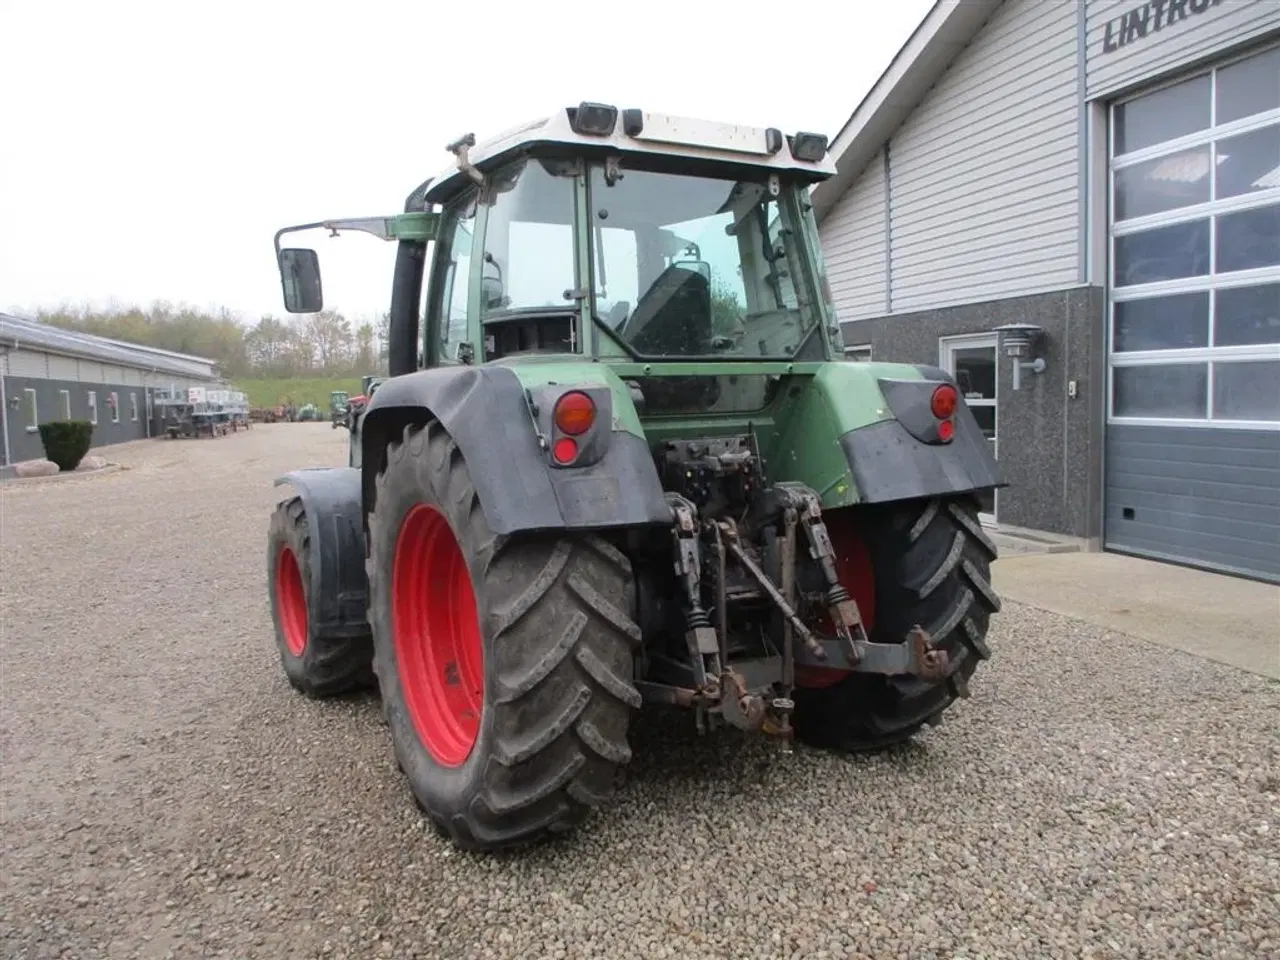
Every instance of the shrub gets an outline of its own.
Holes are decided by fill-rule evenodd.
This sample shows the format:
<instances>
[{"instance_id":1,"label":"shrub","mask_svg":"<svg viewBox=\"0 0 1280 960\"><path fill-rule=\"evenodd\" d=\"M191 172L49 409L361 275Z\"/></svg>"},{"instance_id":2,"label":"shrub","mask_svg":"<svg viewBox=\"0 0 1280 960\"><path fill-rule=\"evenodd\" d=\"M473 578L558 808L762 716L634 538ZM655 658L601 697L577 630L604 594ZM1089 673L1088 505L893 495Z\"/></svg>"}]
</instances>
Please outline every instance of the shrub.
<instances>
[{"instance_id":1,"label":"shrub","mask_svg":"<svg viewBox=\"0 0 1280 960\"><path fill-rule=\"evenodd\" d=\"M92 444L93 425L87 420L61 420L39 424L39 433L48 459L54 463L63 471L73 471L88 452Z\"/></svg>"}]
</instances>

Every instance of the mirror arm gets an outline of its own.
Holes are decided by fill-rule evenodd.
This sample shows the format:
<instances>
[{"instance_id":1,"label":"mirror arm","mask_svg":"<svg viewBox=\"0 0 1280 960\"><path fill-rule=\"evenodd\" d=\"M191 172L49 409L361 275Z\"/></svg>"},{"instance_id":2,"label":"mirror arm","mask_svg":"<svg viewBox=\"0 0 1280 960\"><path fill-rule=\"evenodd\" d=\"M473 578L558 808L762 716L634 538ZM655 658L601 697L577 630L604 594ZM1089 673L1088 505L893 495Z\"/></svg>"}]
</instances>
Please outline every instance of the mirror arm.
<instances>
[{"instance_id":1,"label":"mirror arm","mask_svg":"<svg viewBox=\"0 0 1280 960\"><path fill-rule=\"evenodd\" d=\"M281 249L280 240L285 234L313 229L325 229L330 231L330 236L337 236L341 230L365 232L385 241L404 240L427 242L435 239L439 218L438 214L430 212L413 212L393 216L377 217L334 219L285 227L276 232L274 239L275 250L278 258Z\"/></svg>"}]
</instances>

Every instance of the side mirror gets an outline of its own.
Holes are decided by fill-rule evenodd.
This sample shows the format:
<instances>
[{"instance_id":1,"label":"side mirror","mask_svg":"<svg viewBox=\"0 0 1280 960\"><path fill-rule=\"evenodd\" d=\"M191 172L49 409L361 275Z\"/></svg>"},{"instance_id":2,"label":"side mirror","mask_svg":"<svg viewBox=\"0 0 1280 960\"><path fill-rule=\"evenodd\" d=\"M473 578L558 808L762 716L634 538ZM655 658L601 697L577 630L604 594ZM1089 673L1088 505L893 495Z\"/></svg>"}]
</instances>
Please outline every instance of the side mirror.
<instances>
[{"instance_id":1,"label":"side mirror","mask_svg":"<svg viewBox=\"0 0 1280 960\"><path fill-rule=\"evenodd\" d=\"M318 255L315 250L307 248L285 248L280 250L278 258L285 308L289 313L317 313L323 308L323 297Z\"/></svg>"}]
</instances>

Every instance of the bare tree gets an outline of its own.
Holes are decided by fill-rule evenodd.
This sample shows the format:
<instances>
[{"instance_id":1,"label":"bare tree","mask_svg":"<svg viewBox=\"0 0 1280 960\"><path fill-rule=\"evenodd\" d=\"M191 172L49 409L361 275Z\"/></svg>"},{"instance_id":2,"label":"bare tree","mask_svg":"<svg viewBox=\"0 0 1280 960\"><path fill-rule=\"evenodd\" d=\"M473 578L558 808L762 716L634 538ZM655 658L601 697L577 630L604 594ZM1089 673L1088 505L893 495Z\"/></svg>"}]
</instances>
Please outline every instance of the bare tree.
<instances>
[{"instance_id":1,"label":"bare tree","mask_svg":"<svg viewBox=\"0 0 1280 960\"><path fill-rule=\"evenodd\" d=\"M342 314L330 311L306 315L303 326L303 335L319 371L327 373L332 372L349 361L354 338L348 322Z\"/></svg>"},{"instance_id":2,"label":"bare tree","mask_svg":"<svg viewBox=\"0 0 1280 960\"><path fill-rule=\"evenodd\" d=\"M357 329L355 335L355 366L361 372L375 372L375 367L378 362L377 351L375 344L375 330L372 323L365 321Z\"/></svg>"},{"instance_id":3,"label":"bare tree","mask_svg":"<svg viewBox=\"0 0 1280 960\"><path fill-rule=\"evenodd\" d=\"M271 315L266 315L245 335L247 359L254 370L267 374L277 374L285 372L291 363L295 334L288 324Z\"/></svg>"}]
</instances>

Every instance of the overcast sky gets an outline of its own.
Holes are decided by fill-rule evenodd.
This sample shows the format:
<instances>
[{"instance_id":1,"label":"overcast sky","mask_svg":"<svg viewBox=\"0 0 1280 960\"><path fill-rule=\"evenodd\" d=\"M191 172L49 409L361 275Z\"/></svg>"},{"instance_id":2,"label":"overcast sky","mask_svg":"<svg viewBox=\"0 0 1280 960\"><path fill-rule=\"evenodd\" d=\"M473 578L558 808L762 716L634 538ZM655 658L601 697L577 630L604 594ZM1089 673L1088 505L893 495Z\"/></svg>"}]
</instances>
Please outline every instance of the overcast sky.
<instances>
[{"instance_id":1,"label":"overcast sky","mask_svg":"<svg viewBox=\"0 0 1280 960\"><path fill-rule=\"evenodd\" d=\"M837 0L764 6L756 0L706 0L682 5L593 2L563 6L519 1L364 0L360 3L227 0L213 5L150 0L0 0L0 307L22 312L60 304L148 304L157 299L231 308L251 321L264 312L283 313L270 243L278 227L330 217L394 214L414 186L450 163L444 144L471 130L482 140L513 124L588 99L684 115L834 135L930 7L933 0ZM393 247L359 233L333 239L304 234L321 251L327 305L354 317L386 309Z\"/></svg>"}]
</instances>

